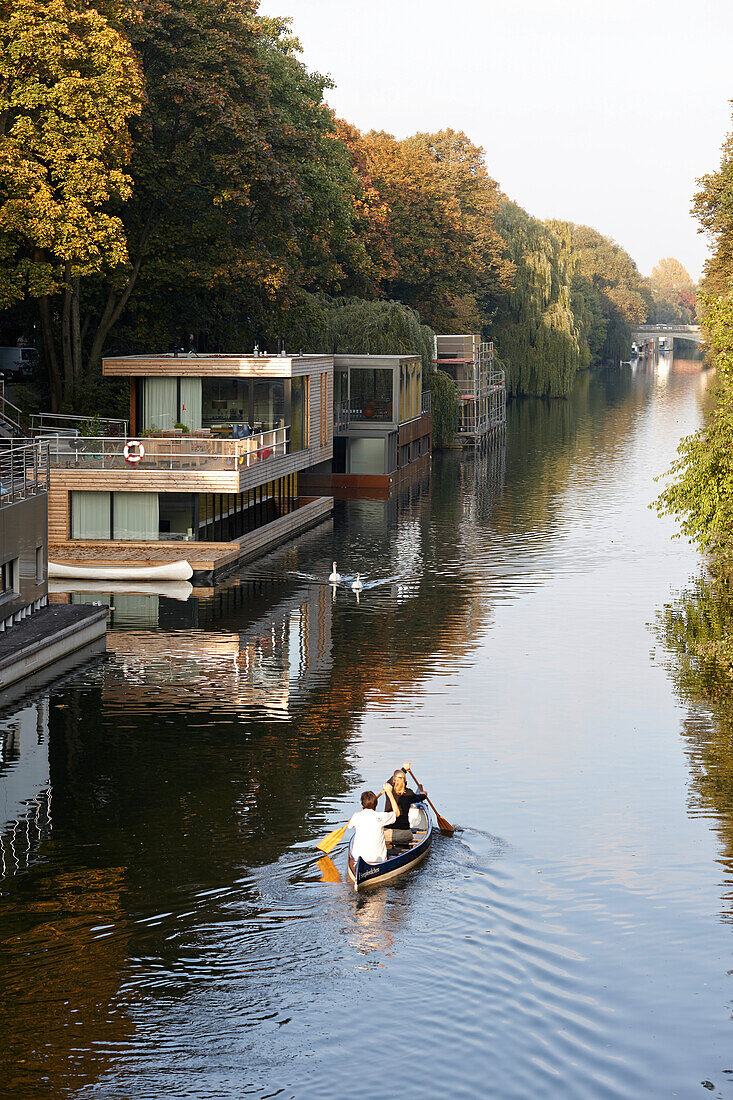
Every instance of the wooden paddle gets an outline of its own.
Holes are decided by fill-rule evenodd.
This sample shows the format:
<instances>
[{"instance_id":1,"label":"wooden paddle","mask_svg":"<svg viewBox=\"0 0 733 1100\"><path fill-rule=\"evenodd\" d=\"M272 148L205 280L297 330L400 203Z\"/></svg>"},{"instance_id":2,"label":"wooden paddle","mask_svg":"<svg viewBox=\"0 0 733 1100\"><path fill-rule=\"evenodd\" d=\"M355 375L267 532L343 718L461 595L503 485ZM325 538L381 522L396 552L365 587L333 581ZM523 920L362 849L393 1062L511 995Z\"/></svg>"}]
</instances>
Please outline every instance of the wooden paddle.
<instances>
[{"instance_id":1,"label":"wooden paddle","mask_svg":"<svg viewBox=\"0 0 733 1100\"><path fill-rule=\"evenodd\" d=\"M435 807L429 798L426 798L426 800L433 810L436 816L438 826L442 834L449 836L453 835L455 831L454 827L444 818L438 813ZM423 789L411 768L410 767L409 772L419 789Z\"/></svg>"},{"instance_id":2,"label":"wooden paddle","mask_svg":"<svg viewBox=\"0 0 733 1100\"><path fill-rule=\"evenodd\" d=\"M320 842L315 846L320 850L326 853L330 853L342 840L348 826L344 825L330 833Z\"/></svg>"}]
</instances>

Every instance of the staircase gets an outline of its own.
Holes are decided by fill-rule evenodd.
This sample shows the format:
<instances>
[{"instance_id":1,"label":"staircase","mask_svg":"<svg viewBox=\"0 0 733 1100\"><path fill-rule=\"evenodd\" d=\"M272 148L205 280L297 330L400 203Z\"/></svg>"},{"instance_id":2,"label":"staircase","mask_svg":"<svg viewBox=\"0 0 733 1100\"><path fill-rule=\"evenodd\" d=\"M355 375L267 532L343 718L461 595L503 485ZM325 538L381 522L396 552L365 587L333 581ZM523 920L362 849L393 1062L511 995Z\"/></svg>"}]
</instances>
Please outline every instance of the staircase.
<instances>
[{"instance_id":1,"label":"staircase","mask_svg":"<svg viewBox=\"0 0 733 1100\"><path fill-rule=\"evenodd\" d=\"M4 381L0 381L0 439L15 439L23 437L28 434L27 428L23 427L25 418L21 410L6 398Z\"/></svg>"}]
</instances>

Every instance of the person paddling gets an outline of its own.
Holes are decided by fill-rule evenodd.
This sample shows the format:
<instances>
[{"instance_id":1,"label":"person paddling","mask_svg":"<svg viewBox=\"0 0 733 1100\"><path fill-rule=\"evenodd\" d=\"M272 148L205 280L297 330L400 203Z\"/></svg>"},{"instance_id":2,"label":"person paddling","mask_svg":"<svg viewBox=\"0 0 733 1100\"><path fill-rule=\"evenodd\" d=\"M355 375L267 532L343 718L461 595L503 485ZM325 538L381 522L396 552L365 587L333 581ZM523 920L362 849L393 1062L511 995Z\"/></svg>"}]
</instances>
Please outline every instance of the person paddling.
<instances>
[{"instance_id":1,"label":"person paddling","mask_svg":"<svg viewBox=\"0 0 733 1100\"><path fill-rule=\"evenodd\" d=\"M346 827L355 829L355 837L351 848L354 862L360 857L371 865L383 862L387 859L387 848L385 840L385 828L393 824L399 812L391 784L387 782L379 793L384 793L387 801L391 802L392 810L388 812L377 812L378 796L370 790L364 791L361 796L362 810L352 815Z\"/></svg>"},{"instance_id":2,"label":"person paddling","mask_svg":"<svg viewBox=\"0 0 733 1100\"><path fill-rule=\"evenodd\" d=\"M409 788L406 783L406 772L410 770L410 761L401 768L394 771L391 781L393 795L398 807L396 819L392 827L385 830L385 838L388 843L402 845L412 843L413 837L409 819L409 810L412 805L424 801L427 797L427 792L421 788L416 792ZM388 803L385 798L385 810Z\"/></svg>"}]
</instances>

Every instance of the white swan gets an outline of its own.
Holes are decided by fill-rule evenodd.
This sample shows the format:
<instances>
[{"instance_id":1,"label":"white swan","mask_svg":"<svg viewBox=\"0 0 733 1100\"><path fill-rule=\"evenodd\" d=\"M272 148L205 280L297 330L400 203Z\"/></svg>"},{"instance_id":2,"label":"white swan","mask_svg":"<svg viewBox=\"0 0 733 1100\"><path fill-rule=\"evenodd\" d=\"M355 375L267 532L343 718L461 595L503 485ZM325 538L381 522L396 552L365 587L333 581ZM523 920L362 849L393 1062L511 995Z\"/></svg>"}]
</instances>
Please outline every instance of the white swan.
<instances>
[{"instance_id":1,"label":"white swan","mask_svg":"<svg viewBox=\"0 0 733 1100\"><path fill-rule=\"evenodd\" d=\"M356 578L352 583L351 587L353 591L358 592L364 587L360 579L360 575L361 574L357 573Z\"/></svg>"},{"instance_id":2,"label":"white swan","mask_svg":"<svg viewBox=\"0 0 733 1100\"><path fill-rule=\"evenodd\" d=\"M341 582L341 577L337 570L336 564L335 560L332 564L333 566L333 570L329 577L329 582L333 584L337 584Z\"/></svg>"}]
</instances>

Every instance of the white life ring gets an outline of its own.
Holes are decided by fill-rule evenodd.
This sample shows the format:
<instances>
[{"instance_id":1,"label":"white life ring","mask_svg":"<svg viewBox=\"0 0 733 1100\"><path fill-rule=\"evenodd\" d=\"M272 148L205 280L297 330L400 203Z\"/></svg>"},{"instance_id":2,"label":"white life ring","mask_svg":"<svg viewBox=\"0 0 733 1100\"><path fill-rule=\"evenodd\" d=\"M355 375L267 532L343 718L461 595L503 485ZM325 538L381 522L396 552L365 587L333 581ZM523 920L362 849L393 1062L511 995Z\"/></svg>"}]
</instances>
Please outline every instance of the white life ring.
<instances>
[{"instance_id":1,"label":"white life ring","mask_svg":"<svg viewBox=\"0 0 733 1100\"><path fill-rule=\"evenodd\" d=\"M134 438L124 444L124 456L125 460L128 464L135 465L144 457L145 451L143 444Z\"/></svg>"}]
</instances>

